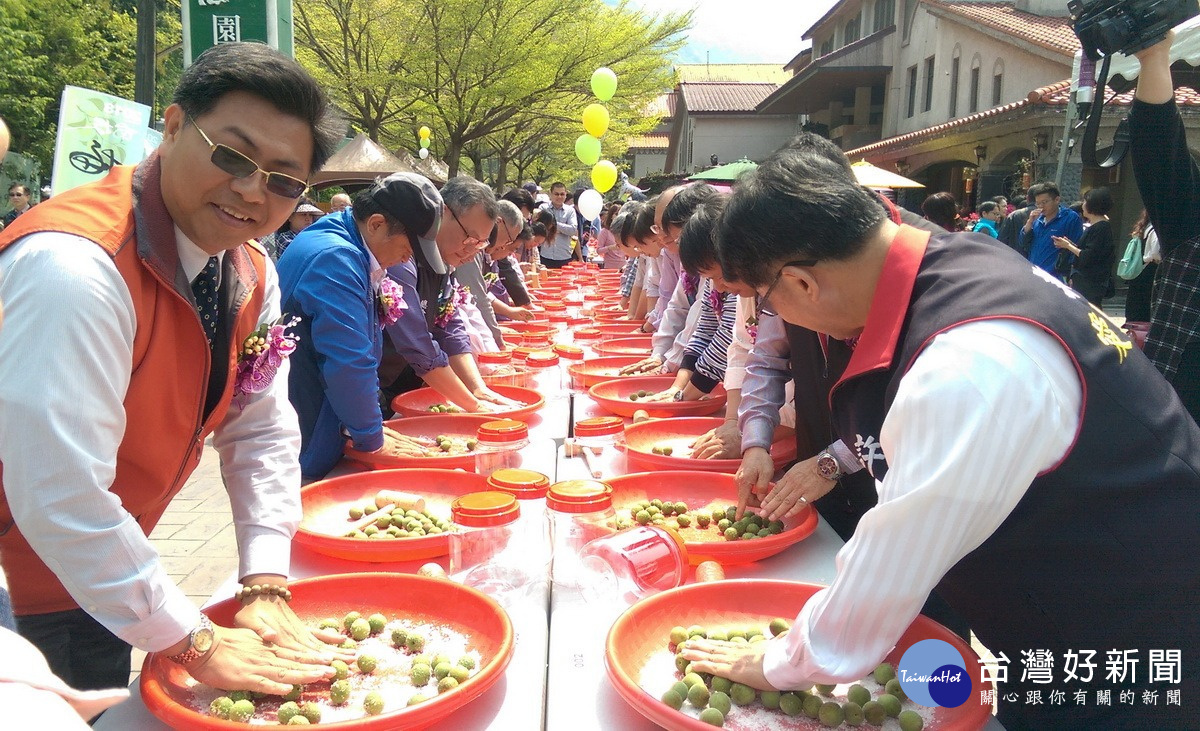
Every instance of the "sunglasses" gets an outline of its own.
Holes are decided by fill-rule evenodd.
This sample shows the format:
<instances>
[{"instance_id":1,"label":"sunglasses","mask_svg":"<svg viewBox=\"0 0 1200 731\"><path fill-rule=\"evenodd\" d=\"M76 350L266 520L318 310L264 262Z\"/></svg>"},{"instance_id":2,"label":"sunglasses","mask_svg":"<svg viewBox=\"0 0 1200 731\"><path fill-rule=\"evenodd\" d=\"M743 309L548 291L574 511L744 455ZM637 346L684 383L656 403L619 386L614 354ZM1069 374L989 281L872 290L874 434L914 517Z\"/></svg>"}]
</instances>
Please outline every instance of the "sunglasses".
<instances>
[{"instance_id":1,"label":"sunglasses","mask_svg":"<svg viewBox=\"0 0 1200 731\"><path fill-rule=\"evenodd\" d=\"M755 320L760 320L764 315L775 316L778 313L769 306L769 299L773 291L781 280L784 269L788 267L810 267L816 265L819 260L813 259L807 260L798 260L789 262L780 267L778 272L764 293L759 296L755 312Z\"/></svg>"},{"instance_id":2,"label":"sunglasses","mask_svg":"<svg viewBox=\"0 0 1200 731\"><path fill-rule=\"evenodd\" d=\"M301 197L308 188L307 182L283 173L266 171L244 154L225 145L214 143L192 118L192 124L209 146L211 151L211 161L216 167L238 179L243 179L251 176L260 171L266 176L266 187L269 192L285 198L294 199Z\"/></svg>"}]
</instances>

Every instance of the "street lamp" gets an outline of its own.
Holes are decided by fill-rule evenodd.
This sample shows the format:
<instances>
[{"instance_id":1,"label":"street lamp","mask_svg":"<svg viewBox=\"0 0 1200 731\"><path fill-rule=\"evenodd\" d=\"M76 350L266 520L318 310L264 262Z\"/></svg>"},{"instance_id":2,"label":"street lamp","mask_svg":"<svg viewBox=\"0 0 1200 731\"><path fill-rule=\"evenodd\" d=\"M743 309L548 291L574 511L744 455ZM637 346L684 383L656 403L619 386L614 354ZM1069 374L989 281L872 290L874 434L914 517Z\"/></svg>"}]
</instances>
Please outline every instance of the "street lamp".
<instances>
[{"instance_id":1,"label":"street lamp","mask_svg":"<svg viewBox=\"0 0 1200 731\"><path fill-rule=\"evenodd\" d=\"M909 164L905 158L900 158L894 162L897 173L905 177L910 168Z\"/></svg>"},{"instance_id":2,"label":"street lamp","mask_svg":"<svg viewBox=\"0 0 1200 731\"><path fill-rule=\"evenodd\" d=\"M1049 143L1049 135L1044 131L1040 131L1034 134L1035 156L1040 157L1041 153L1048 149Z\"/></svg>"},{"instance_id":3,"label":"street lamp","mask_svg":"<svg viewBox=\"0 0 1200 731\"><path fill-rule=\"evenodd\" d=\"M978 145L974 147L974 153L976 157L978 166L981 166L987 155L987 145Z\"/></svg>"}]
</instances>

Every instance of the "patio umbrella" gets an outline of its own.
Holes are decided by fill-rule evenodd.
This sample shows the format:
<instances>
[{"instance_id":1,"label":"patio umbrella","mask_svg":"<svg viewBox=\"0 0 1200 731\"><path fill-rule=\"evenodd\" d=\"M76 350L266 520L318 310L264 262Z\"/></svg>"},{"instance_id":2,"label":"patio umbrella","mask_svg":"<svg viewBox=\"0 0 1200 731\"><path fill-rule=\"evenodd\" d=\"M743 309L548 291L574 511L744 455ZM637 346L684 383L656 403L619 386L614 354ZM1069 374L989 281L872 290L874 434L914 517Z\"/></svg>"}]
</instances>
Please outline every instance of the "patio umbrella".
<instances>
[{"instance_id":1,"label":"patio umbrella","mask_svg":"<svg viewBox=\"0 0 1200 731\"><path fill-rule=\"evenodd\" d=\"M726 181L731 182L736 181L740 175L757 167L757 163L747 159L743 158L736 161L715 167L690 176L688 180Z\"/></svg>"},{"instance_id":2,"label":"patio umbrella","mask_svg":"<svg viewBox=\"0 0 1200 731\"><path fill-rule=\"evenodd\" d=\"M868 162L861 160L852 164L853 171L859 183L867 187L878 188L921 188L926 186L920 183L878 167Z\"/></svg>"}]
</instances>

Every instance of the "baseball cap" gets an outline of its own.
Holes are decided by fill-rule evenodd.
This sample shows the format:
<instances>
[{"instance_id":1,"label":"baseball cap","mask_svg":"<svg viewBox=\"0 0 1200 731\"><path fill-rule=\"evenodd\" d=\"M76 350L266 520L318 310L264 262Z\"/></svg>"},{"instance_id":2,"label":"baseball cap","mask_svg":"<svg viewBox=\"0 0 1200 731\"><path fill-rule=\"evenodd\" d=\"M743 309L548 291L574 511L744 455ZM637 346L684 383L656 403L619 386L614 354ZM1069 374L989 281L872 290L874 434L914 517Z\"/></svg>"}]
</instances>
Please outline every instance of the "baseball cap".
<instances>
[{"instance_id":1,"label":"baseball cap","mask_svg":"<svg viewBox=\"0 0 1200 731\"><path fill-rule=\"evenodd\" d=\"M522 187L528 192L532 195L535 195L542 190L540 186L533 182L526 182Z\"/></svg>"},{"instance_id":2,"label":"baseball cap","mask_svg":"<svg viewBox=\"0 0 1200 731\"><path fill-rule=\"evenodd\" d=\"M405 172L398 172L378 180L371 196L378 205L399 221L410 237L416 239L427 264L438 274L446 274L447 268L437 247L436 238L441 222L443 207L442 197L430 180L418 174Z\"/></svg>"}]
</instances>

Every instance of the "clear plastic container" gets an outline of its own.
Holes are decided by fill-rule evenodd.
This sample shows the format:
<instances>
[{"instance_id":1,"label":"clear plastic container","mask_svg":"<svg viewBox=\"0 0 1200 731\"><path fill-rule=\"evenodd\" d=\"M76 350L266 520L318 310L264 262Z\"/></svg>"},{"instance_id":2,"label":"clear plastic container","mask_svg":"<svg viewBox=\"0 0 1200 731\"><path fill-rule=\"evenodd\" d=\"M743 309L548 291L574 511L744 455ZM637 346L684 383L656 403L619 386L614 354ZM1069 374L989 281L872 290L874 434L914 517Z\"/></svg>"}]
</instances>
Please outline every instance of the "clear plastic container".
<instances>
[{"instance_id":1,"label":"clear plastic container","mask_svg":"<svg viewBox=\"0 0 1200 731\"><path fill-rule=\"evenodd\" d=\"M550 486L550 479L544 473L527 469L503 469L493 472L487 479L489 489L508 493L517 499L520 506L520 529L529 534L527 540L530 547L530 561L541 568L542 578L548 576L550 557L550 547L546 537L545 519L546 507L546 496Z\"/></svg>"},{"instance_id":2,"label":"clear plastic container","mask_svg":"<svg viewBox=\"0 0 1200 731\"><path fill-rule=\"evenodd\" d=\"M537 568L527 562L532 540L527 531L521 530L519 502L510 493L498 491L486 491L466 494L454 500L451 505L451 515L456 529L449 533L449 575L452 580L483 591L504 604L510 604L526 595L537 577Z\"/></svg>"},{"instance_id":3,"label":"clear plastic container","mask_svg":"<svg viewBox=\"0 0 1200 731\"><path fill-rule=\"evenodd\" d=\"M538 351L528 355L525 364L531 371L535 388L547 402L565 397L566 393L562 381L562 373L559 356L552 351Z\"/></svg>"},{"instance_id":4,"label":"clear plastic container","mask_svg":"<svg viewBox=\"0 0 1200 731\"><path fill-rule=\"evenodd\" d=\"M582 363L585 357L584 350L579 346L561 343L553 346L553 352L559 357L560 379L562 386L573 392L577 393L581 390L576 388L569 370L571 366Z\"/></svg>"},{"instance_id":5,"label":"clear plastic container","mask_svg":"<svg viewBox=\"0 0 1200 731\"><path fill-rule=\"evenodd\" d=\"M520 451L529 445L528 427L524 422L508 419L500 419L482 424L477 430L476 436L477 440L475 455L476 473L482 476L488 477L498 470L520 468L523 461Z\"/></svg>"},{"instance_id":6,"label":"clear plastic container","mask_svg":"<svg viewBox=\"0 0 1200 731\"><path fill-rule=\"evenodd\" d=\"M482 375L491 375L503 366L511 366L513 361L513 354L509 351L496 351L494 352L481 352L476 357L477 363Z\"/></svg>"},{"instance_id":7,"label":"clear plastic container","mask_svg":"<svg viewBox=\"0 0 1200 731\"><path fill-rule=\"evenodd\" d=\"M637 526L611 535L595 539L580 549L588 590L602 597L616 597L627 606L648 595L680 586L686 582L689 564L686 549L680 536L670 529L656 526Z\"/></svg>"},{"instance_id":8,"label":"clear plastic container","mask_svg":"<svg viewBox=\"0 0 1200 731\"><path fill-rule=\"evenodd\" d=\"M573 344L583 349L585 360L596 357L595 347L601 342L601 331L593 327L576 328L573 332Z\"/></svg>"},{"instance_id":9,"label":"clear plastic container","mask_svg":"<svg viewBox=\"0 0 1200 731\"><path fill-rule=\"evenodd\" d=\"M620 417L610 416L585 418L574 424L574 445L577 447L591 477L595 479L607 479L625 474L627 470L625 451L625 423Z\"/></svg>"},{"instance_id":10,"label":"clear plastic container","mask_svg":"<svg viewBox=\"0 0 1200 731\"><path fill-rule=\"evenodd\" d=\"M547 494L546 515L551 551L551 578L557 587L580 588L587 582L581 555L582 547L594 539L614 533L616 520L612 499L612 488L606 483L594 480L569 480L553 484Z\"/></svg>"}]
</instances>

